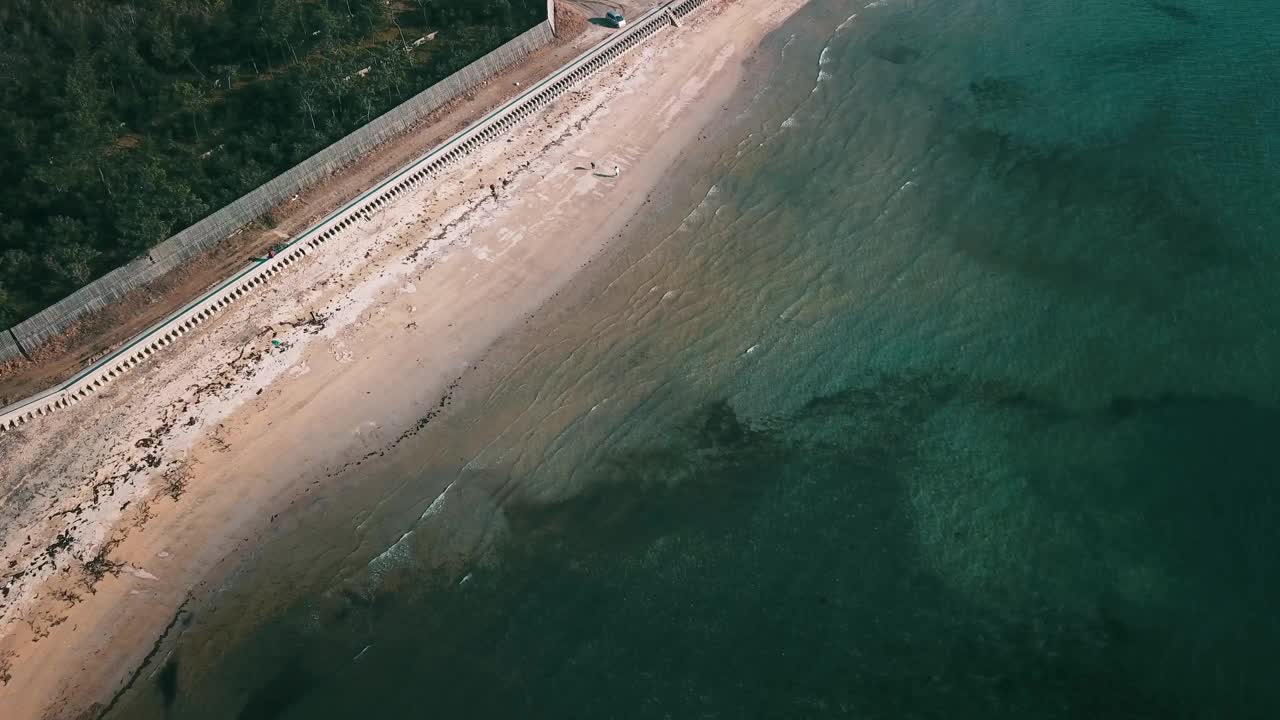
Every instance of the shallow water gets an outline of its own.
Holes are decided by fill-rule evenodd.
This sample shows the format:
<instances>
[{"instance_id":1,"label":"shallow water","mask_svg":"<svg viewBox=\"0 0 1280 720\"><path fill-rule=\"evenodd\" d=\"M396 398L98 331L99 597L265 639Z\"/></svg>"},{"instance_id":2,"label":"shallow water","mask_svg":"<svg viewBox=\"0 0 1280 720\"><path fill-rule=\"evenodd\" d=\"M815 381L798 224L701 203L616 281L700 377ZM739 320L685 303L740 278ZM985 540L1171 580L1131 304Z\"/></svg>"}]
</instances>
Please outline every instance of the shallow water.
<instances>
[{"instance_id":1,"label":"shallow water","mask_svg":"<svg viewBox=\"0 0 1280 720\"><path fill-rule=\"evenodd\" d=\"M1021 2L988 0L852 3L818 0L768 41L759 84L655 200L660 208L527 331L496 348L490 368L465 380L450 414L405 446L381 474L336 490L333 500L193 615L189 631L113 710L112 717L752 717L1276 717L1280 710L1277 598L1280 594L1280 446L1280 245L1280 6L1258 0ZM278 610L264 594L288 597Z\"/></svg>"}]
</instances>

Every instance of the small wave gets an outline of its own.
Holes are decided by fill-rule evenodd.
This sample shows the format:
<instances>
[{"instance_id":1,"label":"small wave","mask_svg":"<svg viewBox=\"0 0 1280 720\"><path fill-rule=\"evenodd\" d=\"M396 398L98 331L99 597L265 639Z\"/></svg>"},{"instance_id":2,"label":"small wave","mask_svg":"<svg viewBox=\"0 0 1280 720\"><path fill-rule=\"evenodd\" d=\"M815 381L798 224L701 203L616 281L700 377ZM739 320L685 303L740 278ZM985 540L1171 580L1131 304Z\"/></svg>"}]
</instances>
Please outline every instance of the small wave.
<instances>
[{"instance_id":1,"label":"small wave","mask_svg":"<svg viewBox=\"0 0 1280 720\"><path fill-rule=\"evenodd\" d=\"M857 17L857 13L854 13L838 26L835 31L837 34L851 26L853 20Z\"/></svg>"},{"instance_id":2,"label":"small wave","mask_svg":"<svg viewBox=\"0 0 1280 720\"><path fill-rule=\"evenodd\" d=\"M441 493L437 496L420 517L420 522L437 513L443 506L446 495L453 486L454 482L450 482Z\"/></svg>"},{"instance_id":3,"label":"small wave","mask_svg":"<svg viewBox=\"0 0 1280 720\"><path fill-rule=\"evenodd\" d=\"M409 542L415 533L416 527L405 532L392 544L381 553L369 561L366 566L370 573L370 578L375 585L379 583L386 572L397 567L404 566L410 559L411 551ZM443 506L446 495L453 486L451 481L421 515L418 522L420 523L440 511Z\"/></svg>"},{"instance_id":4,"label":"small wave","mask_svg":"<svg viewBox=\"0 0 1280 720\"><path fill-rule=\"evenodd\" d=\"M410 530L402 535L397 541L377 556L369 561L366 566L369 572L369 579L371 588L375 588L381 583L384 576L389 572L408 563L410 559L410 551L406 541L412 537L414 531Z\"/></svg>"},{"instance_id":5,"label":"small wave","mask_svg":"<svg viewBox=\"0 0 1280 720\"><path fill-rule=\"evenodd\" d=\"M718 195L720 191L717 184L713 184L704 196L704 197L685 217L682 221L678 229L681 231L691 228L693 223L702 219L704 215L704 209L708 206L708 202Z\"/></svg>"},{"instance_id":6,"label":"small wave","mask_svg":"<svg viewBox=\"0 0 1280 720\"><path fill-rule=\"evenodd\" d=\"M793 33L783 45L781 51L781 55L784 60L787 52L786 51L790 45L794 42L797 36Z\"/></svg>"},{"instance_id":7,"label":"small wave","mask_svg":"<svg viewBox=\"0 0 1280 720\"><path fill-rule=\"evenodd\" d=\"M797 126L797 121L794 115L787 118L781 125L782 128L791 128Z\"/></svg>"},{"instance_id":8,"label":"small wave","mask_svg":"<svg viewBox=\"0 0 1280 720\"><path fill-rule=\"evenodd\" d=\"M811 90L811 95L816 94L824 81L828 80L833 76L825 71L819 71L817 78L816 78L814 86Z\"/></svg>"},{"instance_id":9,"label":"small wave","mask_svg":"<svg viewBox=\"0 0 1280 720\"><path fill-rule=\"evenodd\" d=\"M830 45L824 47L820 55L818 65L818 72L813 89L811 91L811 95L817 92L819 85L825 80L830 79L831 75L822 68L830 62L828 52L830 49Z\"/></svg>"}]
</instances>

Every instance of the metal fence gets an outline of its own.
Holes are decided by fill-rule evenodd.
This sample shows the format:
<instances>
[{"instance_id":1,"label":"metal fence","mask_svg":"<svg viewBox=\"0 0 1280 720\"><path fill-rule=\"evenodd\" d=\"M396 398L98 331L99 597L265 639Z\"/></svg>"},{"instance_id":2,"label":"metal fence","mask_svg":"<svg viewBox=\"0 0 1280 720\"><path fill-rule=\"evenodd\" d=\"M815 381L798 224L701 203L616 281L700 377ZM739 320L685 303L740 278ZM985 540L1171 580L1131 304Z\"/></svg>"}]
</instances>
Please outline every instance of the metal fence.
<instances>
[{"instance_id":1,"label":"metal fence","mask_svg":"<svg viewBox=\"0 0 1280 720\"><path fill-rule=\"evenodd\" d=\"M21 352L16 342L16 340L9 331L0 332L0 360L14 358L20 356Z\"/></svg>"},{"instance_id":2,"label":"metal fence","mask_svg":"<svg viewBox=\"0 0 1280 720\"><path fill-rule=\"evenodd\" d=\"M22 349L29 353L76 321L119 300L128 293L159 278L209 250L265 213L344 167L387 140L406 131L425 116L471 90L553 40L550 18L382 115L289 170L156 246L146 255L107 274L12 328L12 335L19 345L0 339L0 362L21 356Z\"/></svg>"}]
</instances>

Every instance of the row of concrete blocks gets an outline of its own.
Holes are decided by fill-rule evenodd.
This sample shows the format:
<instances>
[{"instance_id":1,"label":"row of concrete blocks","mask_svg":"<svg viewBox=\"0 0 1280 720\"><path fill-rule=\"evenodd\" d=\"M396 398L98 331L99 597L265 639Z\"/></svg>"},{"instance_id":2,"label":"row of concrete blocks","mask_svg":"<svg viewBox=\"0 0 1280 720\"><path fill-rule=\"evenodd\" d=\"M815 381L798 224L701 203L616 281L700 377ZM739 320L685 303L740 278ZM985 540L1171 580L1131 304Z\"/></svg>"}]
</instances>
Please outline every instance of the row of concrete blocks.
<instances>
[{"instance_id":1,"label":"row of concrete blocks","mask_svg":"<svg viewBox=\"0 0 1280 720\"><path fill-rule=\"evenodd\" d=\"M707 0L683 0L666 4L646 14L629 29L596 46L512 102L468 128L301 235L275 257L247 271L175 319L111 357L101 365L63 389L0 415L0 432L12 430L26 422L78 403L215 315L325 243L369 217L398 196L429 179L435 179L484 144L491 141L533 115L569 89L668 25L667 11L683 18Z\"/></svg>"}]
</instances>

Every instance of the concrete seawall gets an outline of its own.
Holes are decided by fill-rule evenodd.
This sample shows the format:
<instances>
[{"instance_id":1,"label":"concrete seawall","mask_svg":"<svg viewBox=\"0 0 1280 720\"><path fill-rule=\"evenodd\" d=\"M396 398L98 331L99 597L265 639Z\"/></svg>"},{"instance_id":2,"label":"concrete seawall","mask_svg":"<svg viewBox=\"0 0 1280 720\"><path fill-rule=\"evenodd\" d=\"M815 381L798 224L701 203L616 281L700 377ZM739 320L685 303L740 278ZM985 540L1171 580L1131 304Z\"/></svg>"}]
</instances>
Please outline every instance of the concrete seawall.
<instances>
[{"instance_id":1,"label":"concrete seawall","mask_svg":"<svg viewBox=\"0 0 1280 720\"><path fill-rule=\"evenodd\" d=\"M274 259L248 267L140 335L115 352L55 388L0 410L0 432L11 430L28 421L86 399L113 380L171 344L242 297L262 287L275 276L345 231L359 220L371 216L402 193L437 177L463 160L482 145L492 141L541 110L566 91L639 44L705 4L706 0L674 0L636 19L629 27L600 43L513 100L500 107L295 237Z\"/></svg>"}]
</instances>

